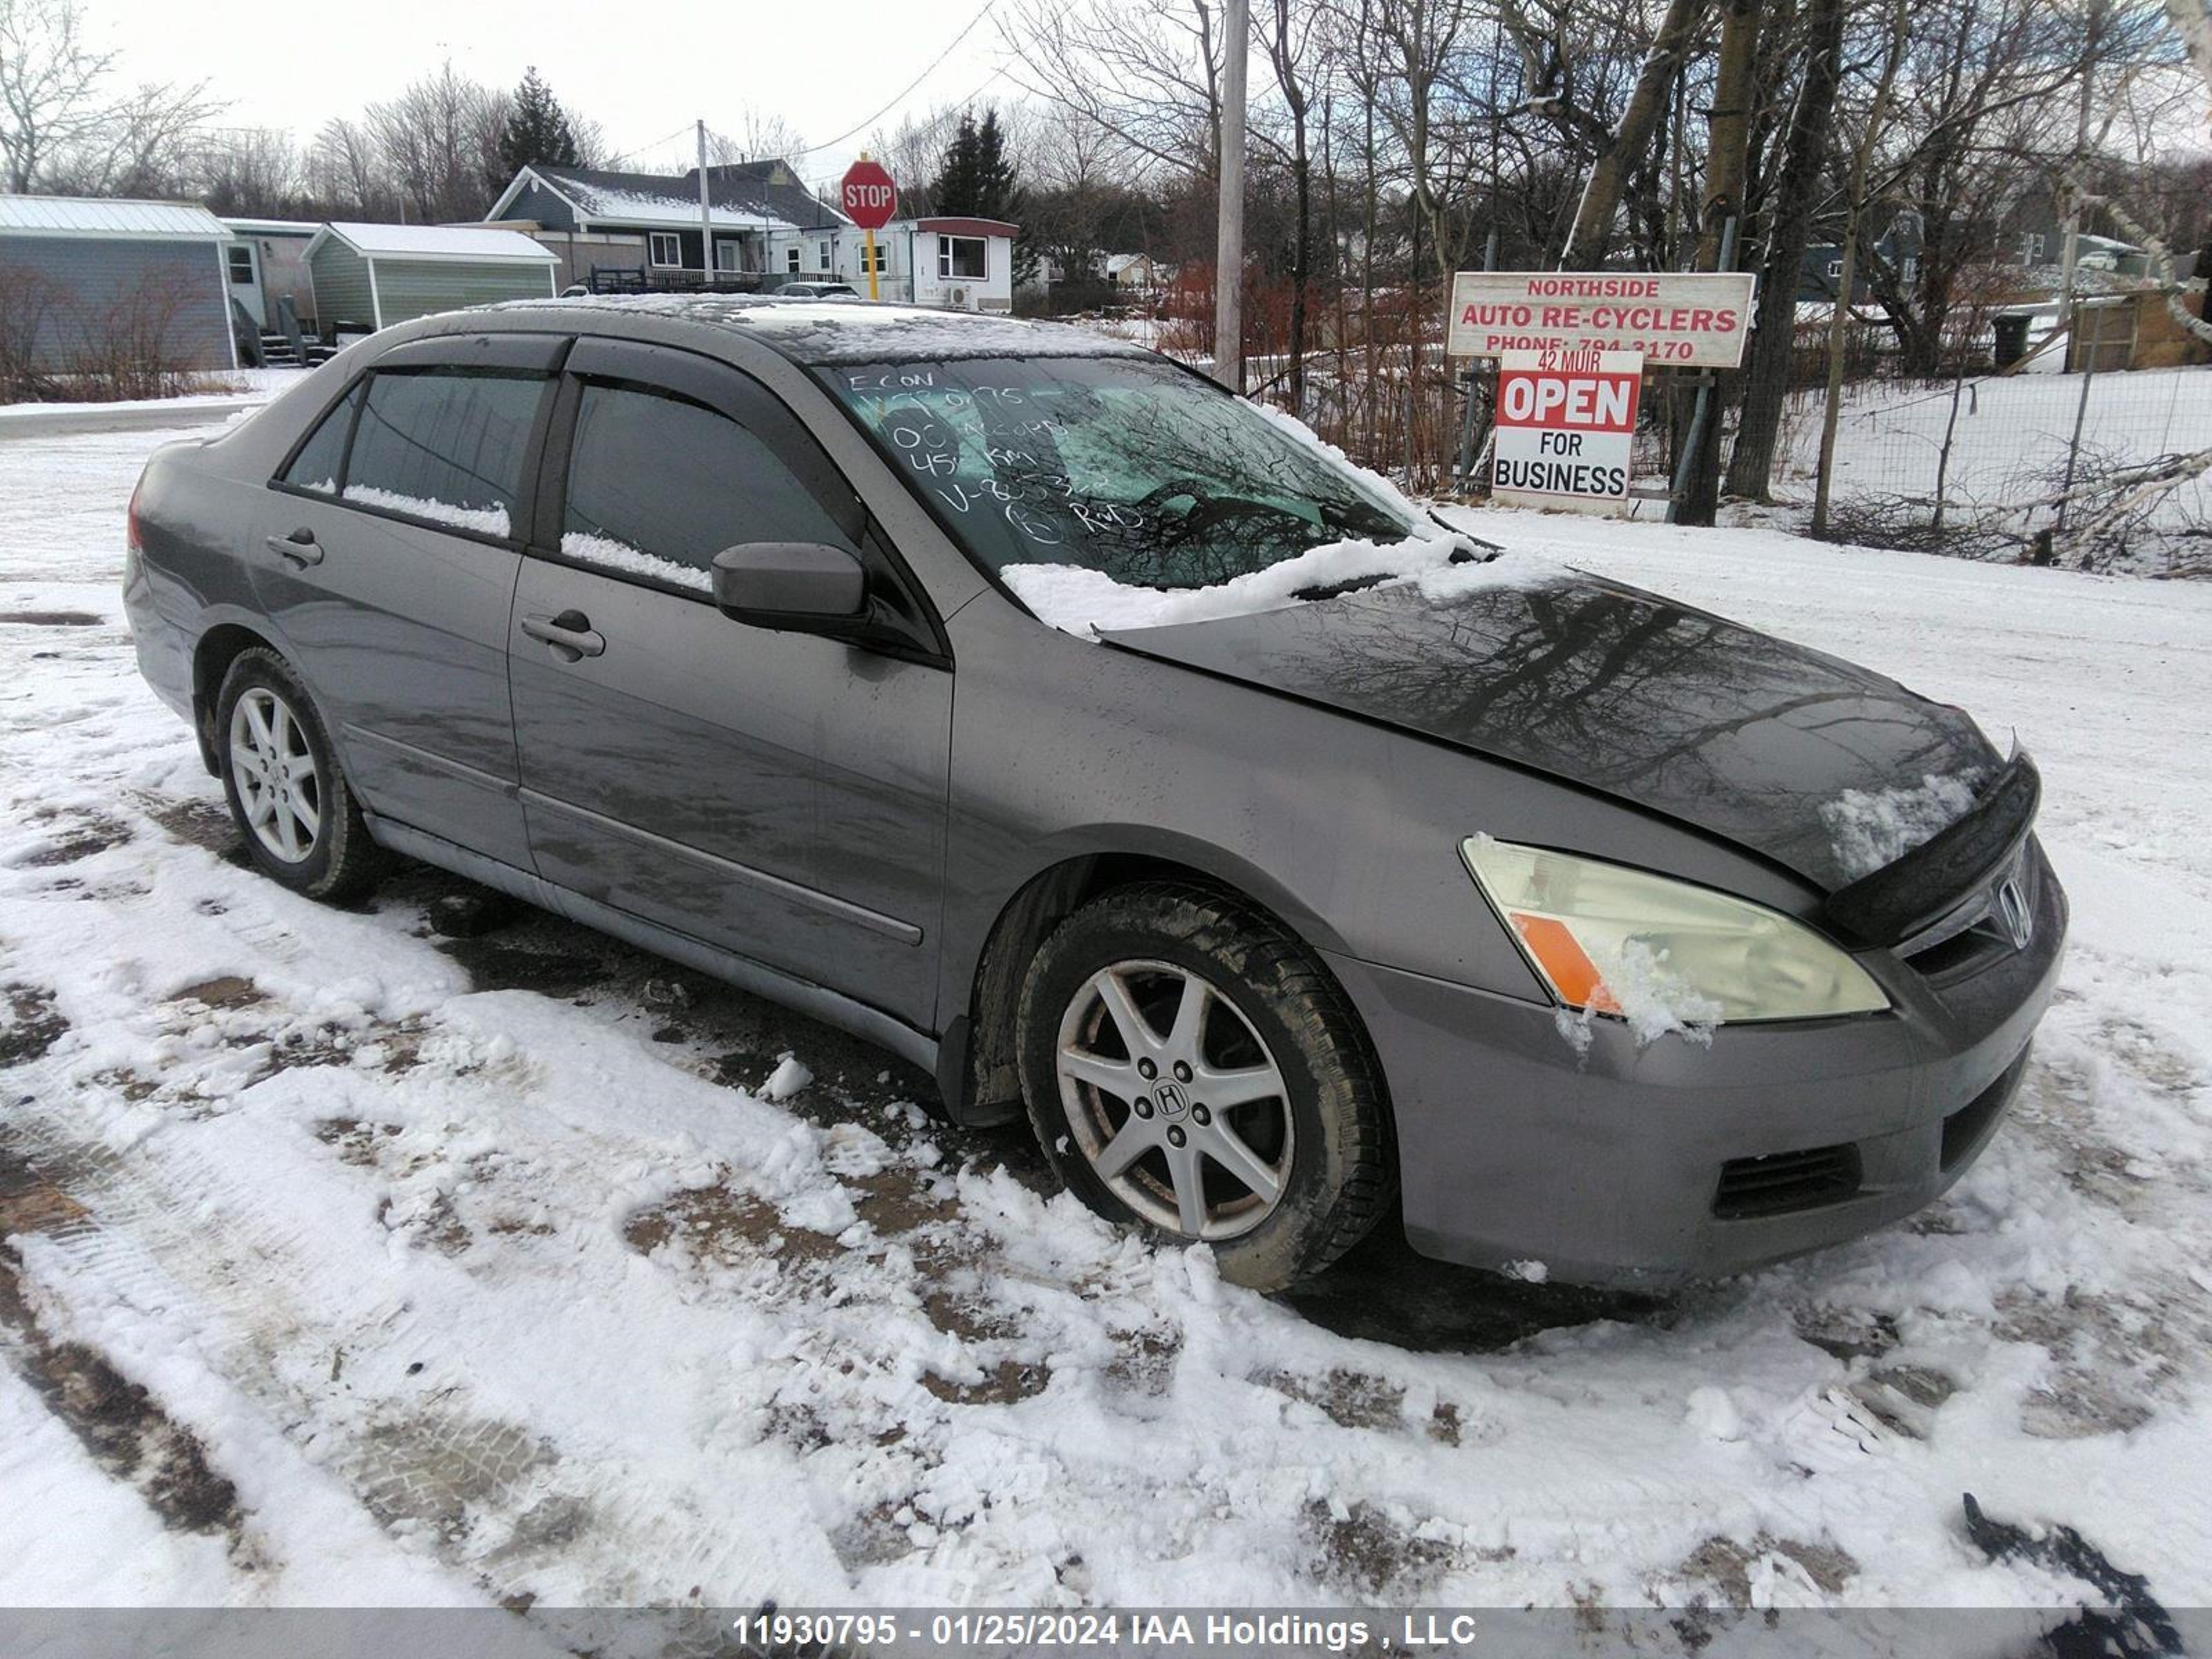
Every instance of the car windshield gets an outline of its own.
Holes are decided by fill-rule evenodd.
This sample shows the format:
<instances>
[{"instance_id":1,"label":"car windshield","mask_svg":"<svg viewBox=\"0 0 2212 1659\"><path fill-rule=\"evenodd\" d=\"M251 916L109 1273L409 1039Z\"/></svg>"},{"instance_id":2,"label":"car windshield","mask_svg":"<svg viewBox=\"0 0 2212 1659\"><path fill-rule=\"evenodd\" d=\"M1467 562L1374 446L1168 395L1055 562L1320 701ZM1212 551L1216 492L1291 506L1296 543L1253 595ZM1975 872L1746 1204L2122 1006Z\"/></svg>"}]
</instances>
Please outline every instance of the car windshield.
<instances>
[{"instance_id":1,"label":"car windshield","mask_svg":"<svg viewBox=\"0 0 2212 1659\"><path fill-rule=\"evenodd\" d=\"M1413 532L1406 512L1350 471L1259 411L1167 362L1137 357L1098 356L842 365L815 371L985 568L1056 563L1089 568L1127 585L1165 589L1205 588L1266 568L1320 546L1352 540L1397 542Z\"/></svg>"}]
</instances>

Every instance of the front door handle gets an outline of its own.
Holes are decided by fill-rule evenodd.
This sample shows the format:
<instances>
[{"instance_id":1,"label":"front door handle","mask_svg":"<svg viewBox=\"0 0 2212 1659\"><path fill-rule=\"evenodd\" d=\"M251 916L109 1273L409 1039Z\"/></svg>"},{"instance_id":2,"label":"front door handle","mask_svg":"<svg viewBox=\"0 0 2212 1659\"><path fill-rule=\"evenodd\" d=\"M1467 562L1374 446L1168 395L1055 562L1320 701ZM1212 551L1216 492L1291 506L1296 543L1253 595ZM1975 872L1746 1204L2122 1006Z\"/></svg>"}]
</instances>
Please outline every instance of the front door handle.
<instances>
[{"instance_id":1,"label":"front door handle","mask_svg":"<svg viewBox=\"0 0 2212 1659\"><path fill-rule=\"evenodd\" d=\"M284 537L272 536L266 538L266 544L270 550L302 568L319 564L324 559L324 552L311 529L301 526Z\"/></svg>"},{"instance_id":2,"label":"front door handle","mask_svg":"<svg viewBox=\"0 0 2212 1659\"><path fill-rule=\"evenodd\" d=\"M602 655L605 648L605 636L592 629L587 616L571 608L554 616L526 614L520 624L525 634L548 645L566 661Z\"/></svg>"}]
</instances>

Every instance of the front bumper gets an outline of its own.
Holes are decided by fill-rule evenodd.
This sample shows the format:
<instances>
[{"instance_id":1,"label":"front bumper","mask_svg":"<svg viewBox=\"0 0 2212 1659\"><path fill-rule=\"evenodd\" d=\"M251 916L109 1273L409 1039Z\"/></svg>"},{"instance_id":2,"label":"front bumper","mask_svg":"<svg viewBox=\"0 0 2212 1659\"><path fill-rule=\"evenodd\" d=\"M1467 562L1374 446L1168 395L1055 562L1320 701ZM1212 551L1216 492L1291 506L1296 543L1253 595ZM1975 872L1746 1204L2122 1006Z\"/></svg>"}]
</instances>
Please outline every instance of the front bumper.
<instances>
[{"instance_id":1,"label":"front bumper","mask_svg":"<svg viewBox=\"0 0 2212 1659\"><path fill-rule=\"evenodd\" d=\"M1885 975L1899 1008L1880 1016L1717 1029L1708 1048L1672 1035L1640 1048L1620 1021L1593 1020L1589 1050L1578 1057L1547 1007L1342 957L1330 959L1373 1036L1393 1098L1407 1239L1425 1255L1473 1266L1537 1263L1559 1281L1656 1287L1743 1270L1852 1238L1921 1209L1957 1180L1992 1136L2023 1071L2029 1040L2055 988L2063 956L2068 909L2058 884L2031 842L2036 875L2033 939L1965 977L1928 981L1901 963Z\"/></svg>"}]
</instances>

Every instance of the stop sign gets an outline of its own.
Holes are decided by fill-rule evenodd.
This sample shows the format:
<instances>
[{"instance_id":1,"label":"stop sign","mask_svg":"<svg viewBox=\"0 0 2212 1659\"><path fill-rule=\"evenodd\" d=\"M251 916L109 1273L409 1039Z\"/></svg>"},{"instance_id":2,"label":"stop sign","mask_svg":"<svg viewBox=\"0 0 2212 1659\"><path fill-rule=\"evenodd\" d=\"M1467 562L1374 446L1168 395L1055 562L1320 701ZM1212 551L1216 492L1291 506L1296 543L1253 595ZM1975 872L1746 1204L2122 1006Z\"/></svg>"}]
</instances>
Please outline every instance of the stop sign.
<instances>
[{"instance_id":1,"label":"stop sign","mask_svg":"<svg viewBox=\"0 0 2212 1659\"><path fill-rule=\"evenodd\" d=\"M883 228L893 216L896 204L896 185L890 173L878 163L864 158L854 162L842 176L842 196L843 212L859 226L871 231Z\"/></svg>"}]
</instances>

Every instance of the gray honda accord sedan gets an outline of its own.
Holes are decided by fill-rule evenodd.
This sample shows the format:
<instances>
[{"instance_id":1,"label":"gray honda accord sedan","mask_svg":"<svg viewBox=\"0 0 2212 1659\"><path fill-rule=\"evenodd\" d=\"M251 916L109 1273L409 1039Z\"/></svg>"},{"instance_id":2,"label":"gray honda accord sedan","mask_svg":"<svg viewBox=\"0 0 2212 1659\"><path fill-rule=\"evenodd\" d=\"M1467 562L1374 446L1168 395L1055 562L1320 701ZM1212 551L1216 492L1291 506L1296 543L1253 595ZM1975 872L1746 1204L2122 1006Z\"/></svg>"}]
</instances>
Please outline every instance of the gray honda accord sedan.
<instances>
[{"instance_id":1,"label":"gray honda accord sedan","mask_svg":"<svg viewBox=\"0 0 2212 1659\"><path fill-rule=\"evenodd\" d=\"M1168 1241L1206 1241L1229 1279L1276 1288L1320 1271L1397 1206L1411 1243L1434 1257L1573 1281L1655 1284L1741 1269L1852 1237L1923 1206L1957 1178L1997 1128L2059 969L2067 908L2033 832L2040 784L2026 755L1995 749L1969 716L1855 665L1634 588L1516 558L1455 534L1303 433L1158 356L1061 326L844 302L651 298L535 302L418 319L352 346L247 422L155 456L132 502L125 595L144 677L191 725L258 868L306 896L358 896L393 855L428 861L847 1028L932 1069L958 1123L1028 1122L1066 1187L1100 1213Z\"/></svg>"}]
</instances>

